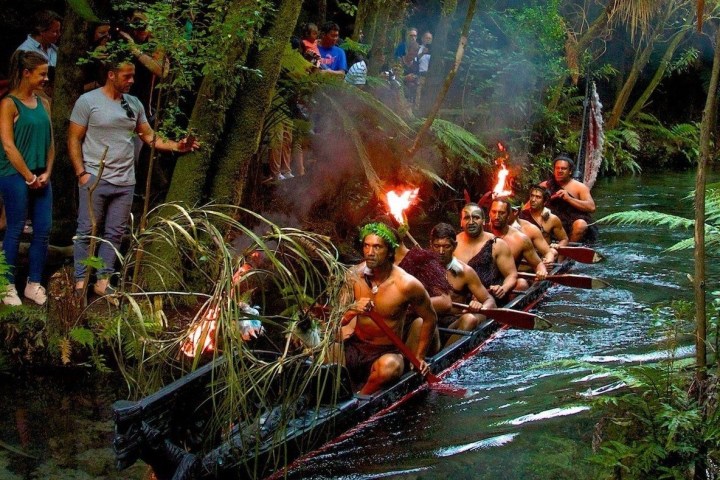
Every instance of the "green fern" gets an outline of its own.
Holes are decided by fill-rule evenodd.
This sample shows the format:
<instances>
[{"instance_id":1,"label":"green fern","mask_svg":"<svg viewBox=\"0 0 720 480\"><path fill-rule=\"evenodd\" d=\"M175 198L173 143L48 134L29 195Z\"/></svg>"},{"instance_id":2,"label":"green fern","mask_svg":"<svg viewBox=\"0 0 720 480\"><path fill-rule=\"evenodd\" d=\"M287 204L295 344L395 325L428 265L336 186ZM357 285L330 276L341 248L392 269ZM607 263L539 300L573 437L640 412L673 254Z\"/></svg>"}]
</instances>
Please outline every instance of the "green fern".
<instances>
[{"instance_id":1,"label":"green fern","mask_svg":"<svg viewBox=\"0 0 720 480\"><path fill-rule=\"evenodd\" d=\"M92 331L86 328L82 327L73 327L69 332L69 337L74 341L78 343L82 346L89 347L94 347L95 337Z\"/></svg>"}]
</instances>

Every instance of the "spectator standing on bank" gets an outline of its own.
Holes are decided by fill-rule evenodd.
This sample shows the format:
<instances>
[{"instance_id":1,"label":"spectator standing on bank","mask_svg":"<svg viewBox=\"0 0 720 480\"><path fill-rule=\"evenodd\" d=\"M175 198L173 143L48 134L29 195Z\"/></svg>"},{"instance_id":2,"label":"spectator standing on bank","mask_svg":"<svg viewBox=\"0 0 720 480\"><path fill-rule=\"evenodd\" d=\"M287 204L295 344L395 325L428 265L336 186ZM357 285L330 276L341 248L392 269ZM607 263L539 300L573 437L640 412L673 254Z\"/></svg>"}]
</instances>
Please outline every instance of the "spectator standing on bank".
<instances>
[{"instance_id":1,"label":"spectator standing on bank","mask_svg":"<svg viewBox=\"0 0 720 480\"><path fill-rule=\"evenodd\" d=\"M3 249L10 271L8 275L9 285L2 301L7 305L17 306L22 304L15 285L15 277L20 238L28 215L32 219L34 229L29 251L29 276L24 292L25 297L40 305L44 305L48 299L41 281L46 261L52 218L52 187L50 181L55 153L50 117L50 102L36 94L36 90L42 89L48 79L49 66L47 57L33 51L16 50L10 61L10 92L0 103L0 137L3 147L0 151L0 192L4 200L7 218L7 228L3 244Z\"/></svg>"},{"instance_id":2,"label":"spectator standing on bank","mask_svg":"<svg viewBox=\"0 0 720 480\"><path fill-rule=\"evenodd\" d=\"M31 33L27 36L26 40L17 47L17 50L28 51L33 51L42 55L47 61L50 67L55 68L57 63L58 48L56 44L60 36L62 18L55 12L48 10L43 10L34 15Z\"/></svg>"},{"instance_id":3,"label":"spectator standing on bank","mask_svg":"<svg viewBox=\"0 0 720 480\"><path fill-rule=\"evenodd\" d=\"M333 22L327 22L322 29L322 37L318 47L321 58L321 62L320 71L326 73L340 75L344 76L347 70L347 62L344 50L336 45L339 39L339 26Z\"/></svg>"},{"instance_id":4,"label":"spectator standing on bank","mask_svg":"<svg viewBox=\"0 0 720 480\"><path fill-rule=\"evenodd\" d=\"M147 144L155 143L155 148L162 151L189 152L200 146L188 137L178 142L157 137L148 122L144 107L137 97L128 94L134 82L135 67L130 61L119 61L108 68L104 86L83 94L77 101L72 111L68 133L68 152L78 181L79 199L77 232L74 242L76 293L82 292L85 286L86 267L84 263L89 254L89 237L92 227L88 208L93 208L97 224L104 224L104 231L98 234L104 241L100 243L97 255L104 263L98 271L94 290L97 295L106 295L114 293L109 281L114 271L116 257L114 249L119 249L122 237L128 224L136 180L135 173L134 136L138 137ZM101 163L104 162L102 176L98 179ZM94 185L91 206L89 190Z\"/></svg>"}]
</instances>

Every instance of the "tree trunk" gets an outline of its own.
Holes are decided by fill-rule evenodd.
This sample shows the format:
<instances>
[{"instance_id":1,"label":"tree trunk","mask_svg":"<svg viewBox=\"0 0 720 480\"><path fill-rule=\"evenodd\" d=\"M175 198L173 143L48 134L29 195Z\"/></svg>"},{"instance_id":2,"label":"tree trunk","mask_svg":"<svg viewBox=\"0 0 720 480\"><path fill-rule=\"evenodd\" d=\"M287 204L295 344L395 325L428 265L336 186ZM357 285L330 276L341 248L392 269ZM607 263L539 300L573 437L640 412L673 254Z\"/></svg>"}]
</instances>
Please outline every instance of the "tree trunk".
<instances>
[{"instance_id":1,"label":"tree trunk","mask_svg":"<svg viewBox=\"0 0 720 480\"><path fill-rule=\"evenodd\" d=\"M600 35L607 27L609 16L615 7L615 2L610 2L606 8L602 10L601 14L593 21L585 32L578 38L568 29L567 35L568 37L565 44L566 60L571 77L575 83L580 74L580 61L585 51L593 41L597 39ZM551 95L547 107L551 111L556 110L561 99L566 77L561 77L556 84L550 88Z\"/></svg>"},{"instance_id":2,"label":"tree trunk","mask_svg":"<svg viewBox=\"0 0 720 480\"><path fill-rule=\"evenodd\" d=\"M443 2L443 6L441 16L432 40L430 62L424 85L420 94L421 96L419 104L421 109L417 113L421 116L426 116L432 107L435 99L431 92L438 92L442 87L444 81L449 71L447 57L450 54L448 46L448 37L451 30L454 18L457 11L457 0L447 2ZM424 33L419 32L419 36Z\"/></svg>"},{"instance_id":3,"label":"tree trunk","mask_svg":"<svg viewBox=\"0 0 720 480\"><path fill-rule=\"evenodd\" d=\"M203 195L208 179L208 173L211 163L211 157L223 133L227 111L235 96L237 89L237 83L225 79L234 77L239 73L218 68L203 78L191 115L188 128L202 143L202 148L198 151L181 156L177 162L166 199L167 202L180 201L189 206L194 206L203 202ZM241 0L232 3L224 20L222 31L235 32L232 43L227 46L223 62L226 65L237 65L245 62L249 47L253 40L254 32L245 31L240 35L242 29L246 28L241 20L247 14L247 10L256 6L257 2L253 0Z\"/></svg>"},{"instance_id":4,"label":"tree trunk","mask_svg":"<svg viewBox=\"0 0 720 480\"><path fill-rule=\"evenodd\" d=\"M698 162L695 190L695 220L694 235L695 241L694 262L694 289L695 313L697 325L696 334L696 373L698 380L704 380L706 376L706 336L707 320L706 313L705 228L706 168L712 156L712 140L715 123L713 112L716 111L718 85L720 74L720 28L718 28L715 35L715 50L709 87L701 124L700 141L700 155Z\"/></svg>"},{"instance_id":5,"label":"tree trunk","mask_svg":"<svg viewBox=\"0 0 720 480\"><path fill-rule=\"evenodd\" d=\"M231 109L231 120L226 136L227 142L220 154L218 162L218 171L214 178L211 197L215 202L239 205L246 191L246 174L259 145L261 133L265 117L270 107L275 88L280 72L282 55L289 43L290 35L294 31L301 8L302 2L295 0L282 0L267 36L268 42L256 54L250 68L256 68L262 72L262 77L254 75L249 78L240 94L236 96Z\"/></svg>"},{"instance_id":6,"label":"tree trunk","mask_svg":"<svg viewBox=\"0 0 720 480\"><path fill-rule=\"evenodd\" d=\"M696 397L701 407L705 404L707 393L706 389L707 369L706 348L707 330L706 293L706 268L705 233L706 169L712 154L711 147L713 132L715 128L715 115L717 104L717 96L720 73L720 27L715 34L714 48L715 48L710 82L701 124L700 147L700 155L698 161L694 201L695 215L694 238L695 242L694 255L694 271L693 284L696 322ZM706 451L704 447L699 453L695 466L694 480L704 480L706 476ZM701 408L704 415L707 409Z\"/></svg>"},{"instance_id":7,"label":"tree trunk","mask_svg":"<svg viewBox=\"0 0 720 480\"><path fill-rule=\"evenodd\" d=\"M654 39L649 38L646 45L642 50L637 51L631 68L629 74L616 98L614 105L609 118L606 124L606 129L611 130L617 127L623 112L628 102L633 89L643 69L648 63L654 47Z\"/></svg>"},{"instance_id":8,"label":"tree trunk","mask_svg":"<svg viewBox=\"0 0 720 480\"><path fill-rule=\"evenodd\" d=\"M674 35L668 46L654 75L649 84L626 116L627 119L631 119L637 115L645 106L654 91L661 82L665 75L675 52L680 44L687 35L688 30L682 30Z\"/></svg>"},{"instance_id":9,"label":"tree trunk","mask_svg":"<svg viewBox=\"0 0 720 480\"><path fill-rule=\"evenodd\" d=\"M186 207L198 206L204 202L205 189L209 182L212 155L218 144L225 126L228 107L235 97L237 89L237 83L226 80L238 74L218 67L205 76L201 84L191 115L188 128L199 140L202 146L200 150L179 157L175 167L169 189L165 201L182 203ZM243 20L255 10L257 3L253 0L239 0L231 4L219 30L231 36L233 40L224 45L225 54L222 64L227 65L243 64L255 32L248 31ZM151 291L179 290L179 285L173 278L169 278L152 268L138 269L144 279L136 284L144 284ZM169 244L161 242L146 247L150 253L149 258L155 259L164 265L175 266L172 270L181 271L180 262L177 251ZM174 209L166 207L160 210L159 216L167 216L176 213Z\"/></svg>"},{"instance_id":10,"label":"tree trunk","mask_svg":"<svg viewBox=\"0 0 720 480\"><path fill-rule=\"evenodd\" d=\"M465 20L463 25L459 42L455 57L455 62L452 68L448 73L444 83L426 119L415 138L413 145L407 155L412 158L419 148L423 137L429 130L441 107L445 97L460 66L464 53L464 49L467 43L467 38L474 14L476 8L477 0L469 0L468 8Z\"/></svg>"},{"instance_id":11,"label":"tree trunk","mask_svg":"<svg viewBox=\"0 0 720 480\"><path fill-rule=\"evenodd\" d=\"M69 161L66 141L70 115L76 100L83 92L84 77L82 69L77 66L78 60L86 55L88 45L86 21L71 9L69 9L63 19L63 35L59 47L59 59L56 72L52 105L52 120L56 154L56 159L52 181L57 191L53 200L53 219L52 244L69 245L75 232L77 205L77 181Z\"/></svg>"}]
</instances>

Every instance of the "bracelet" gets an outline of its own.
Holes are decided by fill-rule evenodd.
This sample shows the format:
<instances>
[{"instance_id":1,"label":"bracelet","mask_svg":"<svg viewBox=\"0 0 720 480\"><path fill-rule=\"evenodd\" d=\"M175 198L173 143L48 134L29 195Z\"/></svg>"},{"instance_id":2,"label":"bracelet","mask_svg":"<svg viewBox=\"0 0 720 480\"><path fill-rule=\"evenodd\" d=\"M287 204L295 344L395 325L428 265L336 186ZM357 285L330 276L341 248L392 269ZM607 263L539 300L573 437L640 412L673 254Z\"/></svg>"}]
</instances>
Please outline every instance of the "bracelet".
<instances>
[{"instance_id":1,"label":"bracelet","mask_svg":"<svg viewBox=\"0 0 720 480\"><path fill-rule=\"evenodd\" d=\"M27 186L34 184L37 180L38 179L37 175L34 175L31 181L25 181L26 185L29 185Z\"/></svg>"},{"instance_id":2,"label":"bracelet","mask_svg":"<svg viewBox=\"0 0 720 480\"><path fill-rule=\"evenodd\" d=\"M90 173L85 170L82 171L82 172L76 175L76 176L78 179L87 174L89 174Z\"/></svg>"}]
</instances>

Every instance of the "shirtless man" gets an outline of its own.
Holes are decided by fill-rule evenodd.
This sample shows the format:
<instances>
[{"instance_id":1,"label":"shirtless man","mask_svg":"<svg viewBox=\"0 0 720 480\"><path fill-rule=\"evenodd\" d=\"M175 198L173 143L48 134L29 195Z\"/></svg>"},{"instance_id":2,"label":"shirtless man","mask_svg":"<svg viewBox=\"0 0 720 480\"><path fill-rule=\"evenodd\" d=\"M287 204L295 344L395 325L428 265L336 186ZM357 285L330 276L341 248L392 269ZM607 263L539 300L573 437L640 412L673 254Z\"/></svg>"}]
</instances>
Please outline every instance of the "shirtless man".
<instances>
[{"instance_id":1,"label":"shirtless man","mask_svg":"<svg viewBox=\"0 0 720 480\"><path fill-rule=\"evenodd\" d=\"M430 239L432 250L439 255L441 262L446 266L446 277L452 288L451 295L453 302L468 304L467 310L454 306L448 315L438 315L438 322L440 326L467 331L473 331L486 316L478 313L481 309L496 308L496 302L482 284L476 272L466 264L453 256L457 245L455 229L447 223L439 223L431 230ZM446 343L445 348L460 339L460 335L452 335Z\"/></svg>"},{"instance_id":2,"label":"shirtless man","mask_svg":"<svg viewBox=\"0 0 720 480\"><path fill-rule=\"evenodd\" d=\"M408 307L412 307L423 320L420 337L415 353L421 364L421 374L426 375L430 370L424 359L437 323L437 317L432 307L428 294L419 281L392 263L398 242L394 234L385 224L371 223L362 228L360 236L363 247L364 263L353 268L349 277L355 301L348 310L356 314L353 335L344 341L344 355L338 355L339 349L335 349L335 357L348 367L353 381L360 383L366 380L359 393L366 395L372 394L385 385L398 379L404 371L404 359L392 342L366 313L371 311L380 316L392 330L401 337Z\"/></svg>"},{"instance_id":3,"label":"shirtless man","mask_svg":"<svg viewBox=\"0 0 720 480\"><path fill-rule=\"evenodd\" d=\"M519 218L520 209L512 206L510 213L508 222L510 226L516 228L529 237L536 251L541 258L546 267L549 266L557 260L559 252L546 241L541 231L535 224Z\"/></svg>"},{"instance_id":4,"label":"shirtless man","mask_svg":"<svg viewBox=\"0 0 720 480\"><path fill-rule=\"evenodd\" d=\"M574 162L568 157L562 155L555 158L553 165L554 170L552 178L540 184L540 186L547 188L551 194L548 205L552 212L560 218L564 228L568 234L571 242L582 242L588 232L593 236L587 240L593 241L596 234L596 230L587 228L593 222L590 214L595 213L596 206L588 187L579 181L572 179L572 173L574 169Z\"/></svg>"},{"instance_id":5,"label":"shirtless man","mask_svg":"<svg viewBox=\"0 0 720 480\"><path fill-rule=\"evenodd\" d=\"M519 230L509 225L509 221L511 213L511 208L507 200L501 199L495 199L491 204L489 215L490 219L490 230L492 234L504 240L507 244L510 250L516 266L519 264L523 257L534 271L538 280L543 280L547 275L547 269L535 249L529 237ZM515 288L518 290L524 290L530 286L526 280L521 278L517 282Z\"/></svg>"},{"instance_id":6,"label":"shirtless man","mask_svg":"<svg viewBox=\"0 0 720 480\"><path fill-rule=\"evenodd\" d=\"M519 218L529 222L537 226L548 244L556 244L559 246L566 246L569 242L568 237L559 218L544 206L550 197L550 192L545 188L540 185L535 185L530 189L528 201L520 213Z\"/></svg>"},{"instance_id":7,"label":"shirtless man","mask_svg":"<svg viewBox=\"0 0 720 480\"><path fill-rule=\"evenodd\" d=\"M461 210L461 227L463 231L457 235L457 247L454 256L475 270L483 285L496 299L502 299L513 290L518 279L516 266L508 244L494 235L483 230L483 226L485 218L483 210L476 203L469 203Z\"/></svg>"}]
</instances>

